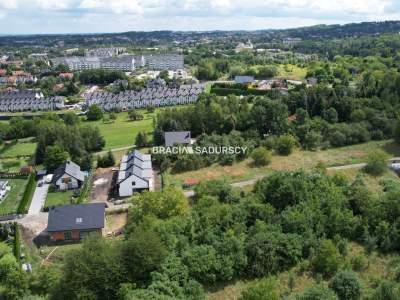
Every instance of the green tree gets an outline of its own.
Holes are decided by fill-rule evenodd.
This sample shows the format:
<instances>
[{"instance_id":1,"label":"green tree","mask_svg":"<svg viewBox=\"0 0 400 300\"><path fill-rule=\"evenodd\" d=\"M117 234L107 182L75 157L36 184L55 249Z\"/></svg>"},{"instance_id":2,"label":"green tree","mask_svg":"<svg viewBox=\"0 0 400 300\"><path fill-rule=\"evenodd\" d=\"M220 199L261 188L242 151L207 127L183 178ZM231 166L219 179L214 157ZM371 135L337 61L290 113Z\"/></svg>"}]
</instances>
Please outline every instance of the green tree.
<instances>
[{"instance_id":1,"label":"green tree","mask_svg":"<svg viewBox=\"0 0 400 300\"><path fill-rule=\"evenodd\" d=\"M95 104L90 106L87 112L87 120L92 121L101 120L103 117L103 113L101 109L98 105Z\"/></svg>"},{"instance_id":2,"label":"green tree","mask_svg":"<svg viewBox=\"0 0 400 300\"><path fill-rule=\"evenodd\" d=\"M68 159L68 152L67 152L58 145L53 145L55 146L48 146L46 149L44 160L43 164L47 169L50 172L54 171L56 168Z\"/></svg>"},{"instance_id":3,"label":"green tree","mask_svg":"<svg viewBox=\"0 0 400 300\"><path fill-rule=\"evenodd\" d=\"M324 240L321 244L312 260L311 264L314 271L322 274L325 276L332 276L339 268L341 262L339 253L336 247L331 240Z\"/></svg>"},{"instance_id":4,"label":"green tree","mask_svg":"<svg viewBox=\"0 0 400 300\"><path fill-rule=\"evenodd\" d=\"M283 155L290 155L292 152L297 142L294 136L287 134L288 135L283 135L276 138L275 145L275 149L278 154Z\"/></svg>"},{"instance_id":5,"label":"green tree","mask_svg":"<svg viewBox=\"0 0 400 300\"><path fill-rule=\"evenodd\" d=\"M335 291L339 298L339 300L356 300L360 299L362 290L361 284L357 275L357 274L352 271L339 271L332 279L330 283L331 289Z\"/></svg>"},{"instance_id":6,"label":"green tree","mask_svg":"<svg viewBox=\"0 0 400 300\"><path fill-rule=\"evenodd\" d=\"M369 298L372 300L399 300L400 298L400 290L398 286L393 282L389 281L383 281L373 293L371 297Z\"/></svg>"},{"instance_id":7,"label":"green tree","mask_svg":"<svg viewBox=\"0 0 400 300\"><path fill-rule=\"evenodd\" d=\"M367 164L365 167L365 171L370 174L375 176L379 176L383 174L386 171L387 167L387 160L386 162L387 157L386 153L381 150L376 150L368 155L367 160Z\"/></svg>"},{"instance_id":8,"label":"green tree","mask_svg":"<svg viewBox=\"0 0 400 300\"><path fill-rule=\"evenodd\" d=\"M258 147L252 152L251 156L254 162L254 165L257 166L263 166L268 165L271 161L271 154L266 148L262 147Z\"/></svg>"},{"instance_id":9,"label":"green tree","mask_svg":"<svg viewBox=\"0 0 400 300\"><path fill-rule=\"evenodd\" d=\"M136 135L135 142L136 147L144 147L148 146L149 142L148 140L147 133L145 132L140 132Z\"/></svg>"}]
</instances>

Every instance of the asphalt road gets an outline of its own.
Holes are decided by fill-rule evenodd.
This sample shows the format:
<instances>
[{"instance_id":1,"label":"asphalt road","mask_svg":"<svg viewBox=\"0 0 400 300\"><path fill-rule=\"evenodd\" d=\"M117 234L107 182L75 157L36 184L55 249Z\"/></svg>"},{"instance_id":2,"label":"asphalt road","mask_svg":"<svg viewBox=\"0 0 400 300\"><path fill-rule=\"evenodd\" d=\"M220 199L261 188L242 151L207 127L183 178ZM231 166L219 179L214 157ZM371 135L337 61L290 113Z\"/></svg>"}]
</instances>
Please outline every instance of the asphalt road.
<instances>
[{"instance_id":1,"label":"asphalt road","mask_svg":"<svg viewBox=\"0 0 400 300\"><path fill-rule=\"evenodd\" d=\"M47 183L45 183L41 186L36 186L36 188L28 211L28 215L32 215L39 214L41 210L41 209L44 205L50 185Z\"/></svg>"}]
</instances>

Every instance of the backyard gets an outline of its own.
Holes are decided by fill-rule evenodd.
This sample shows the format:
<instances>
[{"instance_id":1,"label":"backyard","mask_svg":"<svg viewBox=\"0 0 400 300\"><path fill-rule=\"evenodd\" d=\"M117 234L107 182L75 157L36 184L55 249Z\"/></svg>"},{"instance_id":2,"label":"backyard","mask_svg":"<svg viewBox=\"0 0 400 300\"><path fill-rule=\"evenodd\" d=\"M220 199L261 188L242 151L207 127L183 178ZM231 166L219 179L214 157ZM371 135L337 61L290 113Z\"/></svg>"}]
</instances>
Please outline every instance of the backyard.
<instances>
[{"instance_id":1,"label":"backyard","mask_svg":"<svg viewBox=\"0 0 400 300\"><path fill-rule=\"evenodd\" d=\"M0 202L0 215L4 215L16 213L21 200L24 193L27 182L28 182L27 179L0 179L1 180L9 181L8 182L11 187L11 188L10 192L6 195L5 199Z\"/></svg>"},{"instance_id":2,"label":"backyard","mask_svg":"<svg viewBox=\"0 0 400 300\"><path fill-rule=\"evenodd\" d=\"M71 199L73 195L74 191L69 190L71 191L49 191L47 195L46 201L44 207L47 208L51 206L53 206L71 204Z\"/></svg>"}]
</instances>

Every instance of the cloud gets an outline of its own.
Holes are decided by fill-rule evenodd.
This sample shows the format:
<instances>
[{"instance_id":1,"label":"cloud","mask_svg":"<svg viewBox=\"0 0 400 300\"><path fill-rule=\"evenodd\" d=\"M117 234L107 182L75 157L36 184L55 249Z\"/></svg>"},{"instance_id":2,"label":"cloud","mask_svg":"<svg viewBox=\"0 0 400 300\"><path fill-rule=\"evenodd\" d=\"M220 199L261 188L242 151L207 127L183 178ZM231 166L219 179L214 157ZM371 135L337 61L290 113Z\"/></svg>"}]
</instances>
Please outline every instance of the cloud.
<instances>
[{"instance_id":1,"label":"cloud","mask_svg":"<svg viewBox=\"0 0 400 300\"><path fill-rule=\"evenodd\" d=\"M65 32L112 31L166 29L187 30L235 29L251 29L291 27L324 23L339 23L378 20L393 19L400 19L400 3L396 0L250 0L0 0L0 34L10 30L21 33L31 30L37 32Z\"/></svg>"}]
</instances>

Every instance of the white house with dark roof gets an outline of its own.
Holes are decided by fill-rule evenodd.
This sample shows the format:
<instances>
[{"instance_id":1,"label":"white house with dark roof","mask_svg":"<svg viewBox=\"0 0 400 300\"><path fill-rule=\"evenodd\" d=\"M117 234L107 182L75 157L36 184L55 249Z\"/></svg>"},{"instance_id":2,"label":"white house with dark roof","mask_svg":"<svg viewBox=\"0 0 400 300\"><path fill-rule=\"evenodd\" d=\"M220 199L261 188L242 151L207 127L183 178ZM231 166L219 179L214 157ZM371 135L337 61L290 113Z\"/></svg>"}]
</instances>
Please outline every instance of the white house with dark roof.
<instances>
[{"instance_id":1,"label":"white house with dark roof","mask_svg":"<svg viewBox=\"0 0 400 300\"><path fill-rule=\"evenodd\" d=\"M154 176L151 159L151 155L147 154L144 154L137 150L134 150L127 155L123 156L118 174L118 178L117 180L118 186L119 196L122 197L132 196L135 192L139 192L145 190L154 190Z\"/></svg>"},{"instance_id":2,"label":"white house with dark roof","mask_svg":"<svg viewBox=\"0 0 400 300\"><path fill-rule=\"evenodd\" d=\"M55 186L60 190L79 189L83 183L85 179L85 173L81 170L80 166L73 162L69 160L65 162L55 170L52 181Z\"/></svg>"}]
</instances>

